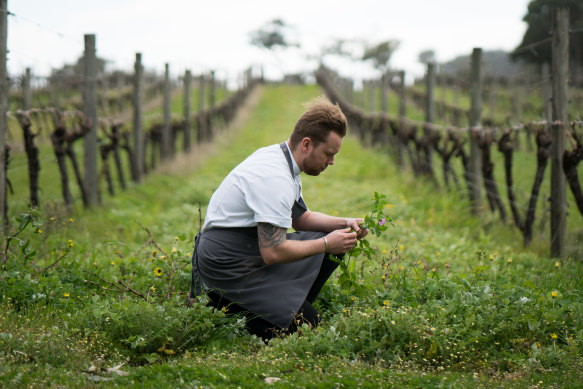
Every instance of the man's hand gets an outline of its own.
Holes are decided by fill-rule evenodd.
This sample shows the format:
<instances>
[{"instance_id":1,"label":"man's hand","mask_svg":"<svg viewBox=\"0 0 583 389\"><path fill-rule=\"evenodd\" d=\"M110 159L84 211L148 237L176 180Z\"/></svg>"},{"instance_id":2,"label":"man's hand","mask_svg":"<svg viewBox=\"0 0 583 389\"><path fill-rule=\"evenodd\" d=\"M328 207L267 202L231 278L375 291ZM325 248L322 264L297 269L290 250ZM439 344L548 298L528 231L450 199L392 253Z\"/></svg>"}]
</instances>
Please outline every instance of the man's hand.
<instances>
[{"instance_id":1,"label":"man's hand","mask_svg":"<svg viewBox=\"0 0 583 389\"><path fill-rule=\"evenodd\" d=\"M357 238L359 240L365 237L368 233L368 229L364 228L361 228L360 225L364 220L363 218L346 218L346 226L350 228L357 233L356 239Z\"/></svg>"},{"instance_id":2,"label":"man's hand","mask_svg":"<svg viewBox=\"0 0 583 389\"><path fill-rule=\"evenodd\" d=\"M337 254L343 254L347 252L356 246L357 242L357 233L349 228L344 229L336 230L327 235L326 238L328 246L328 253Z\"/></svg>"}]
</instances>

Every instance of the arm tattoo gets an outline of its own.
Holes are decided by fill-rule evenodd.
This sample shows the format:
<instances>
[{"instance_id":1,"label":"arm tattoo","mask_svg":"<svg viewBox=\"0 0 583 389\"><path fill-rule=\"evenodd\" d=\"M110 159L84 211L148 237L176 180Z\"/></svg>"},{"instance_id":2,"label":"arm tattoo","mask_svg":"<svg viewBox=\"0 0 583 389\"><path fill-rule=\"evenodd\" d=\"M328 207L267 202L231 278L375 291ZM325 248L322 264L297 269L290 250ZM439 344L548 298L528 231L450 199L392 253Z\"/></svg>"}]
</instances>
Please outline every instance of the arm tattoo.
<instances>
[{"instance_id":1,"label":"arm tattoo","mask_svg":"<svg viewBox=\"0 0 583 389\"><path fill-rule=\"evenodd\" d=\"M258 234L259 246L260 248L277 247L286 240L286 233L287 229L274 226L268 223L258 223Z\"/></svg>"}]
</instances>

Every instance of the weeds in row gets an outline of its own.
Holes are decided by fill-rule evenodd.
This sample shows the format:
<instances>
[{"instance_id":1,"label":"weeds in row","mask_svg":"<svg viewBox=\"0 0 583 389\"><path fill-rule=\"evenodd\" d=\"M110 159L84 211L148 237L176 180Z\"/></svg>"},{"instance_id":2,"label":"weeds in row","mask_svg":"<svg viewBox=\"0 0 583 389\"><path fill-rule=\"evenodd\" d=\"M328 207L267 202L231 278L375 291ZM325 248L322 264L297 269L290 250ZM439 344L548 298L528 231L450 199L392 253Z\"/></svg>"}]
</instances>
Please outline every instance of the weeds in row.
<instances>
[{"instance_id":1,"label":"weeds in row","mask_svg":"<svg viewBox=\"0 0 583 389\"><path fill-rule=\"evenodd\" d=\"M337 278L325 286L316 303L323 316L322 324L317 330L304 326L296 334L271 341L269 348L244 331L244 318L230 316L206 306L206 300L203 296L189 310L185 304L190 275L191 236L178 235L169 246L158 243L148 229L142 227L147 239L134 253L112 241L102 246L102 252L93 253L67 236L67 229L49 235L42 232L42 226L60 221L42 220L37 214L31 213L20 217L4 248L0 277L1 308L4 313L0 322L0 361L9 364L45 363L51 365L83 366L77 369L116 363L149 364L197 351L245 350L264 355L287 354L297 357L335 355L342 358L398 367L437 371L512 371L520 369L540 370L568 367L569 361L583 353L583 309L580 264L564 261L540 265L518 255L513 258L478 250L462 272L456 264L436 259L406 257L398 241L390 251L377 249L369 242L362 242L341 265ZM384 214L387 200L376 192L370 216L365 220L373 238L383 233L392 220ZM65 220L63 225L72 225L75 221Z\"/></svg>"}]
</instances>

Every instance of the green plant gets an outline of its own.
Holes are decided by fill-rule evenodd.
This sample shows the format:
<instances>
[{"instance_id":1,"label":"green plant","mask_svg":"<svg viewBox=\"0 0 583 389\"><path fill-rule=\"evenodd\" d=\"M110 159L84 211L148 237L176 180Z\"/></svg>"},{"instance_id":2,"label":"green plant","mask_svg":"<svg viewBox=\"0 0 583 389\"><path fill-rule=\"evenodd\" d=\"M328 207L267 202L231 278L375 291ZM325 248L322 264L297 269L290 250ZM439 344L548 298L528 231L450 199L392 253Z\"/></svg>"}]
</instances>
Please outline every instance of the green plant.
<instances>
[{"instance_id":1,"label":"green plant","mask_svg":"<svg viewBox=\"0 0 583 389\"><path fill-rule=\"evenodd\" d=\"M356 260L360 255L371 261L377 252L376 247L372 246L367 238L360 239L355 247L346 253L344 257L340 259L330 254L331 259L339 263L341 272L339 276L339 283L343 293L348 294L356 292L363 291L363 286L359 281L359 276L356 272ZM385 195L374 192L373 201L370 214L365 216L363 223L359 226L363 229L368 229L370 234L380 237L387 228L387 223L392 224L392 217L384 215L384 208L387 203Z\"/></svg>"},{"instance_id":2,"label":"green plant","mask_svg":"<svg viewBox=\"0 0 583 389\"><path fill-rule=\"evenodd\" d=\"M6 242L2 256L2 263L6 262L12 240L18 242L20 254L25 264L36 255L37 251L31 248L30 244L30 240L25 238L21 239L19 237L26 229L29 225L33 228L35 233L42 234L42 228L41 230L42 223L39 219L37 210L33 208L30 212L22 214L15 218L19 226L6 238Z\"/></svg>"},{"instance_id":3,"label":"green plant","mask_svg":"<svg viewBox=\"0 0 583 389\"><path fill-rule=\"evenodd\" d=\"M152 304L145 301L128 298L121 300L105 297L93 296L86 310L72 317L68 324L74 332L80 332L86 335L104 334L111 342L122 350L135 363L154 362L163 357L183 353L188 350L193 350L197 347L221 347L232 346L244 332L243 319L226 316L222 311L207 307L204 301L193 304L191 308L186 308L183 301L177 298L158 304Z\"/></svg>"}]
</instances>

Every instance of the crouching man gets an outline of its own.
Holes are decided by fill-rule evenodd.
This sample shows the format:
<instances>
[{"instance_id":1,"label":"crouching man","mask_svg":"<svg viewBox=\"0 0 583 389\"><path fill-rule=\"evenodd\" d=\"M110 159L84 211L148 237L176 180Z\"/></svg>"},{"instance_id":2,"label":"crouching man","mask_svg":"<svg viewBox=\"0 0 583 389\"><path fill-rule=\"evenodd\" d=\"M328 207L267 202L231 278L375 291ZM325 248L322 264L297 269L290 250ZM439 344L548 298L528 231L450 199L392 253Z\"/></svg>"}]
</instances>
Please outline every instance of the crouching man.
<instances>
[{"instance_id":1,"label":"crouching man","mask_svg":"<svg viewBox=\"0 0 583 389\"><path fill-rule=\"evenodd\" d=\"M329 258L329 254L340 257L355 246L369 231L358 226L362 219L336 217L309 210L302 197L301 173L316 176L333 164L347 130L347 120L338 106L321 97L311 101L297 122L289 139L283 142L258 149L229 173L212 196L209 203L202 232L197 236L193 256L191 298L206 290L212 305L220 309L224 307L231 313L241 313L247 316L247 330L267 340L277 334L295 331L303 322L316 327L319 313L311 306L319 292L338 264ZM288 228L293 228L296 232L288 233Z\"/></svg>"}]
</instances>

